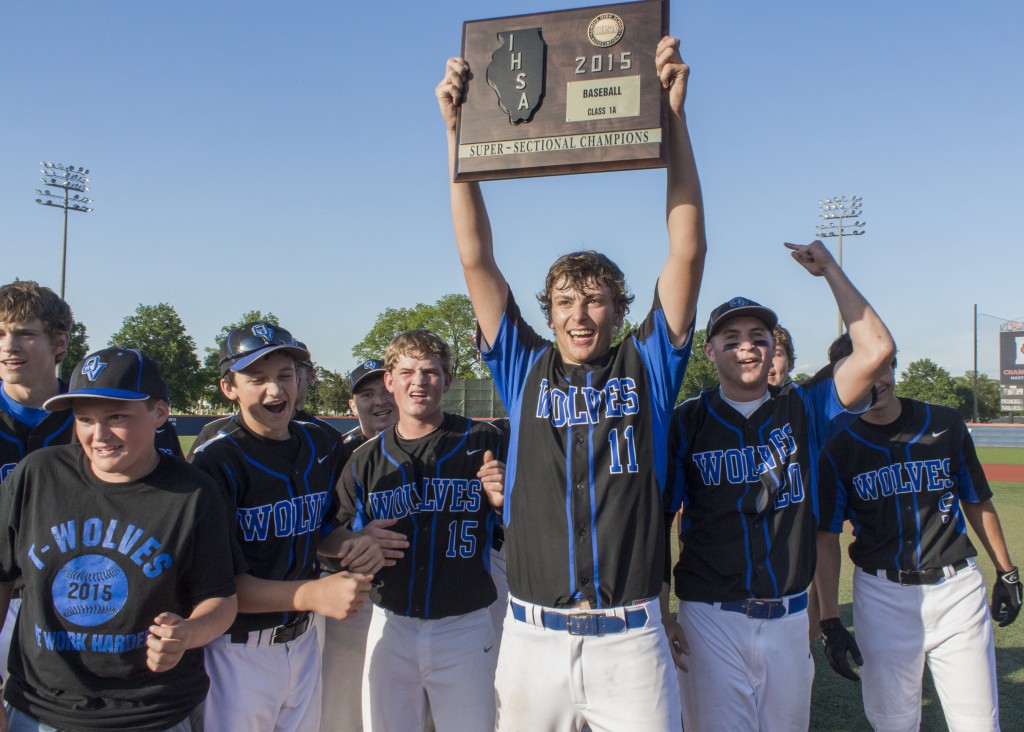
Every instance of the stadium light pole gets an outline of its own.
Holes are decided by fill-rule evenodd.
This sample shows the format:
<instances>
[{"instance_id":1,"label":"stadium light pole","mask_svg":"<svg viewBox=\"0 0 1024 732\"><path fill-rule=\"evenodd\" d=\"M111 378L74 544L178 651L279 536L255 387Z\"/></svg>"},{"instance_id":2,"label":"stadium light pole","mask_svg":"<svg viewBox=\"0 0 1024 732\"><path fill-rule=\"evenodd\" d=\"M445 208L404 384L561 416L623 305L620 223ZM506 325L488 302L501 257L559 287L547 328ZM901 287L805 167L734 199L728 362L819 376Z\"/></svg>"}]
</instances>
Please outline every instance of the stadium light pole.
<instances>
[{"instance_id":1,"label":"stadium light pole","mask_svg":"<svg viewBox=\"0 0 1024 732\"><path fill-rule=\"evenodd\" d=\"M859 236L864 234L865 222L859 220L862 213L862 206L863 196L836 196L819 201L819 218L824 222L817 225L817 238L822 239L832 237L838 237L838 265L843 269L843 236ZM838 317L838 336L843 334L844 324L840 313ZM845 219L852 219L854 223L845 223Z\"/></svg>"},{"instance_id":2,"label":"stadium light pole","mask_svg":"<svg viewBox=\"0 0 1024 732\"><path fill-rule=\"evenodd\" d=\"M60 298L65 299L68 220L68 211L75 211L87 213L93 210L90 206L92 199L82 196L89 189L87 185L89 170L79 166L48 162L40 162L42 178L44 189L36 189L36 193L39 197L35 199L36 204L63 209L63 234L60 291ZM50 186L62 192L54 192L44 186Z\"/></svg>"}]
</instances>

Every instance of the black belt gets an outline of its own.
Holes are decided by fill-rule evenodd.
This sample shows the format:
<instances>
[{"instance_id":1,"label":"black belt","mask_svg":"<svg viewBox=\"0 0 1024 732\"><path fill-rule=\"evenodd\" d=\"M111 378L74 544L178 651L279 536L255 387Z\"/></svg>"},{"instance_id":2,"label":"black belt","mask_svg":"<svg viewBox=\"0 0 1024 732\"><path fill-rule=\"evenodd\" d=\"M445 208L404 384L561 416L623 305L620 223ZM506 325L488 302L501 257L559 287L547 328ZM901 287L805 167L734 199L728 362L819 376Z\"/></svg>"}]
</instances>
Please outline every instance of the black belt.
<instances>
[{"instance_id":1,"label":"black belt","mask_svg":"<svg viewBox=\"0 0 1024 732\"><path fill-rule=\"evenodd\" d=\"M235 630L230 633L230 639L232 643L247 644L253 634L257 634L256 645L280 645L294 640L304 634L311 625L311 614L303 613L288 623L274 627L250 631Z\"/></svg>"},{"instance_id":2,"label":"black belt","mask_svg":"<svg viewBox=\"0 0 1024 732\"><path fill-rule=\"evenodd\" d=\"M966 558L945 567L918 571L886 569L882 570L866 570L870 573L901 585L933 585L969 566L969 563ZM947 567L952 571L947 573Z\"/></svg>"}]
</instances>

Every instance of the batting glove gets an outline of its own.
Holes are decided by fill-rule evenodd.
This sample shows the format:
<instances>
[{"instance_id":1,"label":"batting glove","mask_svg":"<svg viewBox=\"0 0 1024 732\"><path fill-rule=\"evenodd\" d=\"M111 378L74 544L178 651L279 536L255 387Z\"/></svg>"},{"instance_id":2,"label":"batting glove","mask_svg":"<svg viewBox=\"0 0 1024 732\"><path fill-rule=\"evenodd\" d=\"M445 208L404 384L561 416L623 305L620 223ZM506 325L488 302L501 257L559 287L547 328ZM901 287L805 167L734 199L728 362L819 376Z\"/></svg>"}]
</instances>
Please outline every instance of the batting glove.
<instances>
[{"instance_id":1,"label":"batting glove","mask_svg":"<svg viewBox=\"0 0 1024 732\"><path fill-rule=\"evenodd\" d=\"M1022 602L1022 588L1017 567L1013 567L1009 572L998 575L996 584L993 590L991 612L993 619L999 621L999 627L1009 626L1016 618L1020 610Z\"/></svg>"},{"instance_id":2,"label":"batting glove","mask_svg":"<svg viewBox=\"0 0 1024 732\"><path fill-rule=\"evenodd\" d=\"M857 644L854 638L841 622L838 617L825 619L820 621L821 637L826 657L833 670L846 678L859 683L860 679L850 666L847 654L851 656L858 666L863 665L863 660Z\"/></svg>"}]
</instances>

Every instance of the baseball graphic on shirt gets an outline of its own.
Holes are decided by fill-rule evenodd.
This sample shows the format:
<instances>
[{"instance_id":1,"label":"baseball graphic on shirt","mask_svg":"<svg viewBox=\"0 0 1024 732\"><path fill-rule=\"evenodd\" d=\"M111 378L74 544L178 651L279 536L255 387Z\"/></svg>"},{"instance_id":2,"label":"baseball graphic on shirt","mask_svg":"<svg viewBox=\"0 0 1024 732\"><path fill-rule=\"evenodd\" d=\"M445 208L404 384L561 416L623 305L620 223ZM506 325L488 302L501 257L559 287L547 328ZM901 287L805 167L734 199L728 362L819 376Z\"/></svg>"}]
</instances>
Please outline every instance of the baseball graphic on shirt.
<instances>
[{"instance_id":1,"label":"baseball graphic on shirt","mask_svg":"<svg viewBox=\"0 0 1024 732\"><path fill-rule=\"evenodd\" d=\"M53 582L52 591L54 606L64 619L81 626L97 626L113 618L124 606L128 593L128 580L123 570L110 558L98 555L82 555L68 562L59 572Z\"/></svg>"}]
</instances>

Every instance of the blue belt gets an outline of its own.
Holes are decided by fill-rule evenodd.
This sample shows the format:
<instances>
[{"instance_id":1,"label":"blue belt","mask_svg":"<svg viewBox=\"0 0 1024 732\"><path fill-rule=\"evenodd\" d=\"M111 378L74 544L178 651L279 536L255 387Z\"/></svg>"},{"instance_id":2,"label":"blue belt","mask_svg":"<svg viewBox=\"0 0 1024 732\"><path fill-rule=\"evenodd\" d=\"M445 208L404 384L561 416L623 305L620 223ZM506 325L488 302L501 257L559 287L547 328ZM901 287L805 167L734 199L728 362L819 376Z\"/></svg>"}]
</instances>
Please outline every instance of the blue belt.
<instances>
[{"instance_id":1,"label":"blue belt","mask_svg":"<svg viewBox=\"0 0 1024 732\"><path fill-rule=\"evenodd\" d=\"M648 614L645 608L626 609L624 619L618 616L601 613L576 612L564 613L541 610L541 622L544 628L556 631L566 631L571 635L594 636L623 632L630 629L645 627L648 621ZM527 620L527 608L513 599L510 603L514 619L521 622L532 622Z\"/></svg>"},{"instance_id":2,"label":"blue belt","mask_svg":"<svg viewBox=\"0 0 1024 732\"><path fill-rule=\"evenodd\" d=\"M706 603L718 606L721 610L745 614L748 618L757 619L777 619L806 609L808 605L808 595L806 591L798 595L785 599L771 599L749 598L742 600L729 601L718 603Z\"/></svg>"}]
</instances>

